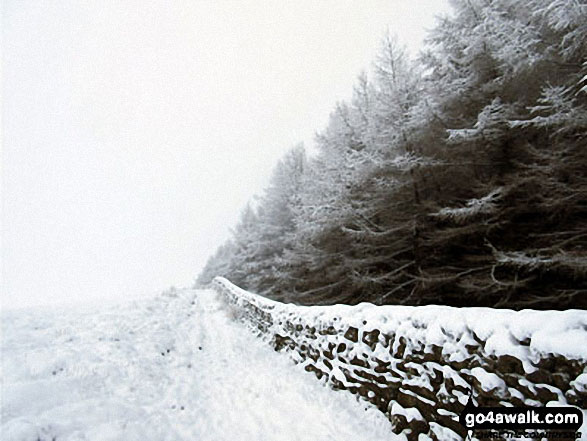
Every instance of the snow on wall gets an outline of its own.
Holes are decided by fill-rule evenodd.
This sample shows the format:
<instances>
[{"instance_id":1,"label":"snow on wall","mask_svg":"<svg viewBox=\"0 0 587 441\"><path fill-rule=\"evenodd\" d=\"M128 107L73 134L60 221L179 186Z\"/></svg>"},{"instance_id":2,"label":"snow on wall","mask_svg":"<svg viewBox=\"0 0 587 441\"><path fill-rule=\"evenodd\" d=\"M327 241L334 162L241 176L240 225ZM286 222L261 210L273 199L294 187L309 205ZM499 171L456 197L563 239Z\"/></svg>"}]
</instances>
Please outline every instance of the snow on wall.
<instances>
[{"instance_id":1,"label":"snow on wall","mask_svg":"<svg viewBox=\"0 0 587 441\"><path fill-rule=\"evenodd\" d=\"M457 421L472 388L476 404L483 406L537 406L551 404L587 406L587 311L516 311L485 308L458 308L443 306L376 306L371 304L322 306L299 306L281 303L244 291L223 278L215 278L212 286L225 300L233 315L273 345L276 350L287 352L292 358L335 389L348 390L368 400L388 416L396 433L404 433L409 440L446 439L448 433L456 439L464 439L468 433Z\"/></svg>"}]
</instances>

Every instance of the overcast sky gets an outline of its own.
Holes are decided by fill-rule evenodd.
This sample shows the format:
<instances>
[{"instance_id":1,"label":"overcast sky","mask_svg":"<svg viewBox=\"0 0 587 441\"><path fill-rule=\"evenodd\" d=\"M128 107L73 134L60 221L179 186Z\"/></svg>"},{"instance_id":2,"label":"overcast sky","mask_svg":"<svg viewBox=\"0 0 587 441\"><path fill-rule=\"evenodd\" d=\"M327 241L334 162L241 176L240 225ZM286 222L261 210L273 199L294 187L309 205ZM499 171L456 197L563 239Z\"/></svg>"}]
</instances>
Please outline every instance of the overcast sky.
<instances>
[{"instance_id":1,"label":"overcast sky","mask_svg":"<svg viewBox=\"0 0 587 441\"><path fill-rule=\"evenodd\" d=\"M136 0L4 0L2 19L3 54L2 71L2 210L3 306L9 307L147 295L169 287L190 285L208 257L229 234L247 200L262 190L278 157L299 141L311 146L315 132L323 128L336 101L349 97L359 72L368 70L387 27L414 51L446 2L438 0L306 0L302 1Z\"/></svg>"}]
</instances>

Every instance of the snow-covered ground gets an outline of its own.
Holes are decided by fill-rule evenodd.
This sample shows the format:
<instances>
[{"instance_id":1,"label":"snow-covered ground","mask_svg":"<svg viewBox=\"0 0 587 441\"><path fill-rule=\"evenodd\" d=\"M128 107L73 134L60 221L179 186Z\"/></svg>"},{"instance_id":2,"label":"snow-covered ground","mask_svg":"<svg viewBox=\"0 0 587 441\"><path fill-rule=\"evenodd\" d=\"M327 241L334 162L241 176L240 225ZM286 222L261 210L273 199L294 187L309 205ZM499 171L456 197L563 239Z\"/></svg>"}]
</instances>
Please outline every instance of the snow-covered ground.
<instances>
[{"instance_id":1,"label":"snow-covered ground","mask_svg":"<svg viewBox=\"0 0 587 441\"><path fill-rule=\"evenodd\" d=\"M122 441L305 440L377 440L404 439L391 433L390 423L378 410L347 393L334 392L251 334L227 314L214 291L193 291L185 290L151 299L89 311L66 309L35 309L5 312L2 317L2 416L0 438L5 441Z\"/></svg>"}]
</instances>

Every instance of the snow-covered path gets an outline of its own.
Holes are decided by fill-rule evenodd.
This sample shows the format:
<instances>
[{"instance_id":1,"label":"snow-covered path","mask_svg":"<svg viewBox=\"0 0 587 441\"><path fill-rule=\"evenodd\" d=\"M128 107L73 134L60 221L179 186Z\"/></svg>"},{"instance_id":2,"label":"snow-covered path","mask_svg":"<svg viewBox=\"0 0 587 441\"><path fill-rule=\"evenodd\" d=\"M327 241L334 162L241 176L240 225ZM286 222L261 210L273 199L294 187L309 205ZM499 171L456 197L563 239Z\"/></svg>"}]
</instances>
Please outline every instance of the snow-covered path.
<instances>
[{"instance_id":1,"label":"snow-covered path","mask_svg":"<svg viewBox=\"0 0 587 441\"><path fill-rule=\"evenodd\" d=\"M94 311L23 310L4 313L2 319L2 441L122 440L126 441L201 440L305 440L378 440L396 439L386 418L371 406L357 400L350 394L332 391L248 332L243 326L231 319L213 291L185 291Z\"/></svg>"}]
</instances>

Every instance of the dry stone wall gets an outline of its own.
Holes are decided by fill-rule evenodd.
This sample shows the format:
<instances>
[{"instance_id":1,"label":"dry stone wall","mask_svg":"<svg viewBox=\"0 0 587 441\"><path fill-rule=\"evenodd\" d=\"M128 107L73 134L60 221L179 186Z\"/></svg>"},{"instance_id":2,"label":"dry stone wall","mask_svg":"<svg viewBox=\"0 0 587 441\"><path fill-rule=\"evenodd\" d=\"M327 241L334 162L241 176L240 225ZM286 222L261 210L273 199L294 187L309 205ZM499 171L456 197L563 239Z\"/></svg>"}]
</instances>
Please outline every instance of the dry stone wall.
<instances>
[{"instance_id":1,"label":"dry stone wall","mask_svg":"<svg viewBox=\"0 0 587 441\"><path fill-rule=\"evenodd\" d=\"M477 316L492 319L492 311L478 308L467 310L445 307L425 308L393 307L379 307L371 305L323 307L303 307L278 303L244 291L222 278L216 278L212 286L224 299L232 314L273 345L276 350L286 353L298 363L335 389L349 391L370 402L388 416L395 432L405 434L408 440L436 440L465 439L468 433L458 420L472 388L474 402L480 406L540 406L548 404L570 404L585 408L587 403L587 315L584 311L518 312L496 313L496 323L477 323ZM520 324L515 329L499 324L506 314L507 322L526 320L534 330L548 328L547 320L562 322L552 340L537 331L522 335ZM571 350L555 350L561 338L580 340L567 343ZM472 322L453 323L469 311L473 317Z\"/></svg>"}]
</instances>

